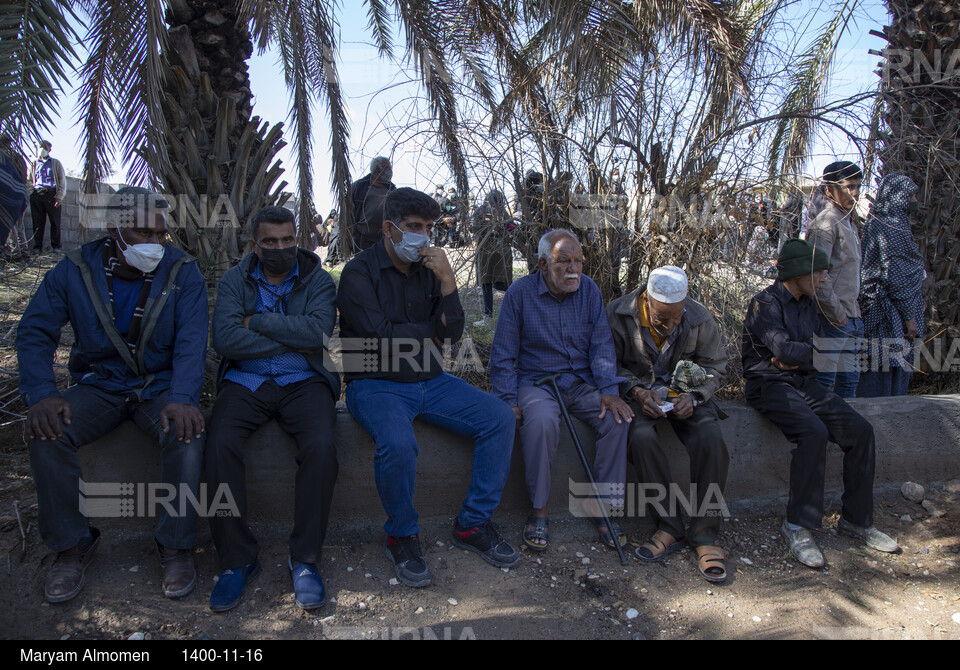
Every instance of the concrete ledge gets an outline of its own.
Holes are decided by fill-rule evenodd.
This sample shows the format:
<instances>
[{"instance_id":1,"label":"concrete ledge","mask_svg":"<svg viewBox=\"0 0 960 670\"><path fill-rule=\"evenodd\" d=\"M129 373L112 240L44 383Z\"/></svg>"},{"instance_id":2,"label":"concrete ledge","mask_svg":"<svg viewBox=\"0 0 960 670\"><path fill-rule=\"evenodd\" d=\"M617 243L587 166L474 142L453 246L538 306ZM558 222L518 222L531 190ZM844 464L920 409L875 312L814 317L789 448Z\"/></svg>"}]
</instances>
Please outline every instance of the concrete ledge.
<instances>
[{"instance_id":1,"label":"concrete ledge","mask_svg":"<svg viewBox=\"0 0 960 670\"><path fill-rule=\"evenodd\" d=\"M960 477L960 395L852 400L851 405L874 425L877 439L876 484L946 480ZM773 497L787 494L791 445L777 428L741 402L724 402L720 405L729 416L721 425L731 457L726 499ZM454 517L469 486L473 445L471 441L418 421L414 424L420 448L415 502L422 517ZM255 433L245 445L250 512L252 520L279 521L291 518L295 464L294 442L272 421ZM345 410L338 414L335 430L340 468L331 520L336 521L381 520L384 516L373 478L374 443ZM159 482L158 448L129 421L108 436L80 450L83 475L86 481L136 482ZM563 438L553 470L552 509L559 511L567 508L567 477L582 478L582 469L569 436L562 430ZM506 510L524 510L530 505L523 480L523 462L517 447L501 505ZM660 436L668 446L674 475L682 482L688 475L687 454L667 424L659 425ZM841 487L841 453L835 446L828 451L827 489ZM578 424L581 441L592 463L593 437L586 424Z\"/></svg>"}]
</instances>

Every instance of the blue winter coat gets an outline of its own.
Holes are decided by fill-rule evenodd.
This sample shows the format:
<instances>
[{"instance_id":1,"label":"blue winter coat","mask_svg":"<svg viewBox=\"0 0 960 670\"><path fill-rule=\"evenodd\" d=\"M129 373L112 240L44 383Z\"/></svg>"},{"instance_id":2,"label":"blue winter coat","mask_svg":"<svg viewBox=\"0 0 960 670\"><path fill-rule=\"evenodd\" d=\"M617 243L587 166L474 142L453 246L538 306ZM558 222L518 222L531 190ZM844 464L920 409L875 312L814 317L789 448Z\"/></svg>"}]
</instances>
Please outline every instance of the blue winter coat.
<instances>
[{"instance_id":1,"label":"blue winter coat","mask_svg":"<svg viewBox=\"0 0 960 670\"><path fill-rule=\"evenodd\" d=\"M66 257L47 273L20 321L17 337L21 395L28 406L48 397L59 395L52 366L63 326L69 321L76 336L70 355L71 384L88 384L110 393L126 395L142 390L140 397L146 401L166 394L166 402L198 405L205 370L208 326L208 301L205 283L194 259L168 245L156 271L143 320L143 334L147 333L148 323L156 322L147 341L140 344L143 375L136 374L122 358L101 324L79 269L72 260ZM82 246L82 258L89 265L98 294L96 298L109 307L107 283L102 261L102 249L108 237ZM184 256L172 285L168 286L171 268Z\"/></svg>"}]
</instances>

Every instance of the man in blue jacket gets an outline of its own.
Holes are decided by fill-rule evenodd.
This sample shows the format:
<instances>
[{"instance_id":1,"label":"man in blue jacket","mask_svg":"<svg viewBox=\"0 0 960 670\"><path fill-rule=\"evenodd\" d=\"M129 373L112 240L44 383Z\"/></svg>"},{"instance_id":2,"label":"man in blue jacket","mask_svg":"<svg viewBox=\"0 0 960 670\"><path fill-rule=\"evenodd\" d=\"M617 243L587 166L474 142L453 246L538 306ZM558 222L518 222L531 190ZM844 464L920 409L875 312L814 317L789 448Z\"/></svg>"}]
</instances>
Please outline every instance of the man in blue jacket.
<instances>
[{"instance_id":1,"label":"man in blue jacket","mask_svg":"<svg viewBox=\"0 0 960 670\"><path fill-rule=\"evenodd\" d=\"M203 454L204 422L198 407L206 355L208 309L205 283L193 259L165 244L167 203L159 196L141 188L127 187L117 192L108 205L109 236L72 251L46 275L19 324L17 339L21 394L29 408L26 428L33 475L37 490L41 539L59 555L47 574L44 597L51 602L64 602L78 595L84 583L84 573L100 540L100 532L90 525L79 503L82 481L77 449L102 437L129 418L160 444L162 484L177 491L170 505L161 505L156 537L161 562L163 595L182 598L192 590L197 580L191 552L195 536L197 510L183 498L187 490L197 499ZM61 393L57 387L53 366L62 328L69 321L76 336L69 359L71 385Z\"/></svg>"},{"instance_id":2,"label":"man in blue jacket","mask_svg":"<svg viewBox=\"0 0 960 670\"><path fill-rule=\"evenodd\" d=\"M336 321L336 285L314 253L298 248L294 213L280 207L264 207L250 219L250 234L255 250L225 274L219 285L213 320L213 345L223 359L217 399L212 416L205 460L207 479L213 489L227 484L237 504L238 515L211 517L211 532L221 560L222 573L210 596L210 608L217 612L229 610L239 602L246 585L259 571L257 542L247 525L245 479L242 448L247 437L272 417L296 440L298 469L296 477L294 520L288 563L298 606L309 611L322 605L326 593L318 569L338 468L333 439L336 400L340 391L339 378L329 360L326 345Z\"/></svg>"}]
</instances>

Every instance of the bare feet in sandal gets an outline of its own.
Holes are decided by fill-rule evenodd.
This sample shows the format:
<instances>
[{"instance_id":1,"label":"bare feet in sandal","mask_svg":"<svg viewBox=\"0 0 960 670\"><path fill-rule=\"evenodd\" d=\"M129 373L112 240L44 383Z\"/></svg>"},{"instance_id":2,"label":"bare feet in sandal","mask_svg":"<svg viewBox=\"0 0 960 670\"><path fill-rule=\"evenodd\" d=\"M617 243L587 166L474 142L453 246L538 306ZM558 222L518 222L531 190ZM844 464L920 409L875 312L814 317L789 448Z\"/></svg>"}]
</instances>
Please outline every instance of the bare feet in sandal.
<instances>
[{"instance_id":1,"label":"bare feet in sandal","mask_svg":"<svg viewBox=\"0 0 960 670\"><path fill-rule=\"evenodd\" d=\"M548 508L546 507L537 510L533 510L526 520L522 534L522 538L526 546L535 551L544 551L548 543L548 535L549 513Z\"/></svg>"},{"instance_id":2,"label":"bare feet in sandal","mask_svg":"<svg viewBox=\"0 0 960 670\"><path fill-rule=\"evenodd\" d=\"M701 576L709 582L721 582L725 580L727 576L725 558L725 554L722 548L716 546L702 545L696 547L695 551L698 561L698 571Z\"/></svg>"},{"instance_id":3,"label":"bare feet in sandal","mask_svg":"<svg viewBox=\"0 0 960 670\"><path fill-rule=\"evenodd\" d=\"M673 552L683 547L686 543L685 539L681 538L676 538L664 531L658 529L650 539L635 550L636 557L645 562L653 562L661 560Z\"/></svg>"}]
</instances>

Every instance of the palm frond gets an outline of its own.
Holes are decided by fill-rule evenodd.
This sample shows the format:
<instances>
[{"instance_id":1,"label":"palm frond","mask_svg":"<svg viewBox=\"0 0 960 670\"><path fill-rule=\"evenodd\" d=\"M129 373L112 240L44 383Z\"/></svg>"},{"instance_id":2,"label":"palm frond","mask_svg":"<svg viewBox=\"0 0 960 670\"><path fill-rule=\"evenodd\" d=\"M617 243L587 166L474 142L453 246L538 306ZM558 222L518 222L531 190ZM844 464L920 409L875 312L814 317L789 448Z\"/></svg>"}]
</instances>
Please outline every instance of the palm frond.
<instances>
[{"instance_id":1,"label":"palm frond","mask_svg":"<svg viewBox=\"0 0 960 670\"><path fill-rule=\"evenodd\" d=\"M49 130L58 108L59 96L78 57L71 44L80 40L70 22L82 23L69 4L52 0L39 0L21 1L0 0L0 126L22 141L28 136L37 136Z\"/></svg>"},{"instance_id":2,"label":"palm frond","mask_svg":"<svg viewBox=\"0 0 960 670\"><path fill-rule=\"evenodd\" d=\"M845 30L857 5L859 0L847 0L843 6L818 35L802 57L795 69L788 92L779 110L782 117L778 123L771 144L768 161L768 171L771 179L780 185L791 175L798 174L809 154L817 125L814 116L817 108L821 107L829 84L829 76L837 43Z\"/></svg>"},{"instance_id":3,"label":"palm frond","mask_svg":"<svg viewBox=\"0 0 960 670\"><path fill-rule=\"evenodd\" d=\"M290 93L291 101L288 118L294 129L292 146L296 156L298 176L298 215L300 240L305 243L308 238L313 215L311 110L317 75L315 55L308 33L311 7L297 0L288 0L277 4L277 9L272 18L272 23L287 87Z\"/></svg>"},{"instance_id":4,"label":"palm frond","mask_svg":"<svg viewBox=\"0 0 960 670\"><path fill-rule=\"evenodd\" d=\"M330 142L332 165L332 189L339 203L340 221L352 220L350 189L351 178L348 157L349 123L342 94L337 66L338 39L338 27L331 13L325 10L325 6L317 5L314 12L313 29L312 33L317 42L317 53L320 71L318 95L325 103L330 121ZM345 234L343 239L344 245L348 240Z\"/></svg>"},{"instance_id":5,"label":"palm frond","mask_svg":"<svg viewBox=\"0 0 960 670\"><path fill-rule=\"evenodd\" d=\"M404 29L406 40L406 56L419 74L426 90L431 110L438 124L438 133L457 186L458 193L467 194L469 190L467 171L463 149L458 136L459 123L453 75L445 53L443 10L447 9L443 3L411 2L407 0L397 0L397 13ZM467 219L467 212L463 211L462 218Z\"/></svg>"},{"instance_id":6,"label":"palm frond","mask_svg":"<svg viewBox=\"0 0 960 670\"><path fill-rule=\"evenodd\" d=\"M393 53L393 43L392 28L387 3L382 0L367 0L368 27L381 56L392 57Z\"/></svg>"},{"instance_id":7,"label":"palm frond","mask_svg":"<svg viewBox=\"0 0 960 670\"><path fill-rule=\"evenodd\" d=\"M75 110L76 121L80 128L80 141L84 149L84 176L83 189L85 193L95 193L100 182L109 174L110 162L117 144L116 113L113 103L113 67L114 43L118 37L117 32L126 32L126 26L122 18L127 12L127 5L120 3L85 2L83 7L89 18L88 30L85 40L90 45L88 57L78 72L83 83L78 92L78 100Z\"/></svg>"}]
</instances>

